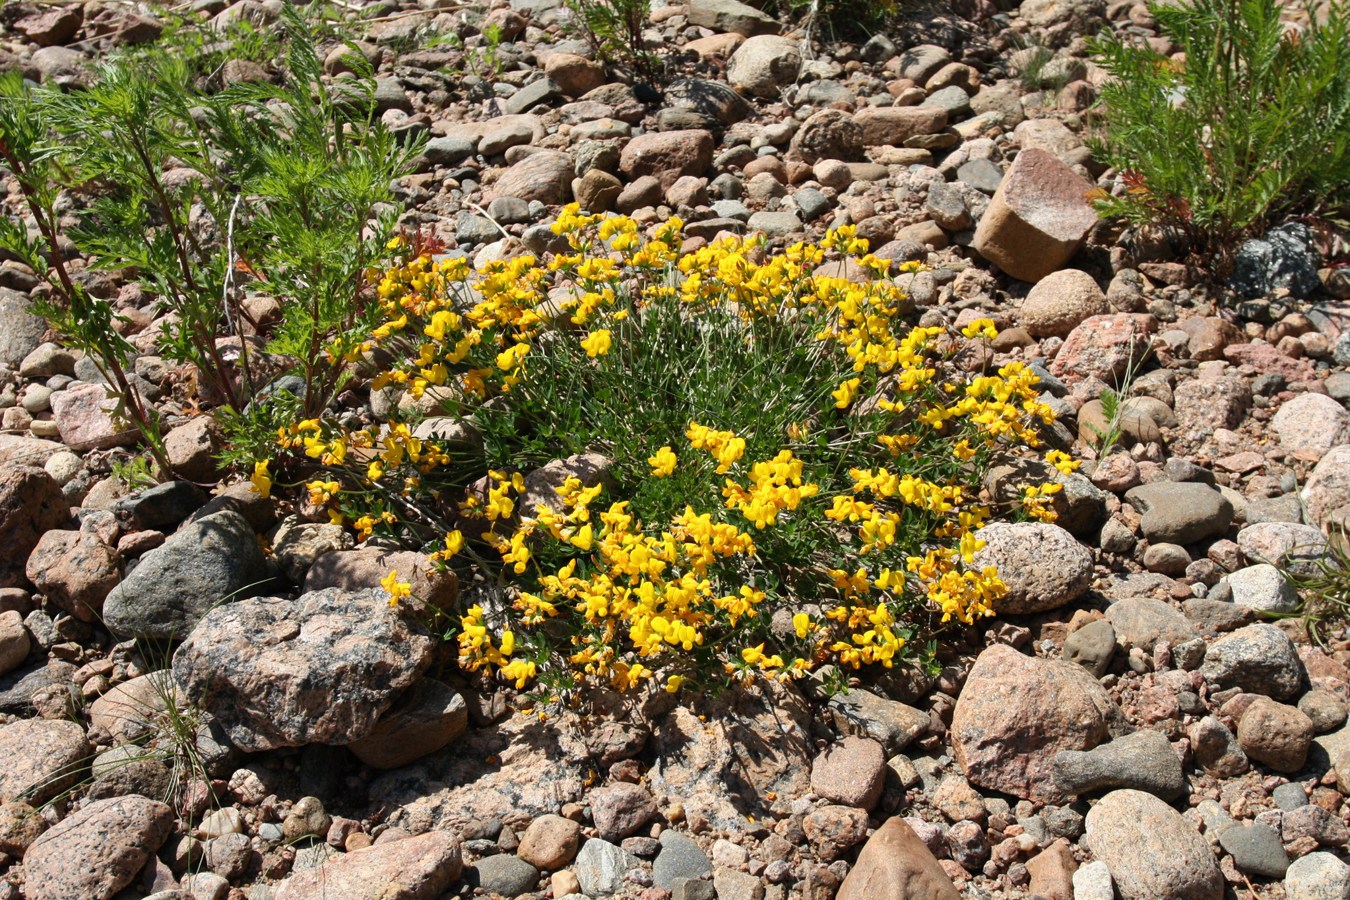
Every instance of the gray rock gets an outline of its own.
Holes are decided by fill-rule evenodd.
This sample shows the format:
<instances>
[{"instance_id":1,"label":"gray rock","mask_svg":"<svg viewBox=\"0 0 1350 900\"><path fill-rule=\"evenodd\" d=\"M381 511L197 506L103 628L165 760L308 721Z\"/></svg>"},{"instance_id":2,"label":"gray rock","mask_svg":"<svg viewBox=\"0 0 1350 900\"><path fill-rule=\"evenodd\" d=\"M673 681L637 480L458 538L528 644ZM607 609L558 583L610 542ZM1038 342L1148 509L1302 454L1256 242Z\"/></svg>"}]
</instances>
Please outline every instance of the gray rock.
<instances>
[{"instance_id":1,"label":"gray rock","mask_svg":"<svg viewBox=\"0 0 1350 900\"><path fill-rule=\"evenodd\" d=\"M456 221L455 236L458 243L476 246L492 242L500 237L500 233L495 225L485 217L462 210Z\"/></svg>"},{"instance_id":2,"label":"gray rock","mask_svg":"<svg viewBox=\"0 0 1350 900\"><path fill-rule=\"evenodd\" d=\"M1200 637L1200 633L1181 611L1164 602L1148 597L1133 597L1113 603L1106 611L1106 617L1115 630L1116 640L1123 649L1128 650L1138 647L1150 653L1158 641L1163 640L1175 646Z\"/></svg>"},{"instance_id":3,"label":"gray rock","mask_svg":"<svg viewBox=\"0 0 1350 900\"><path fill-rule=\"evenodd\" d=\"M1291 864L1277 831L1267 825L1258 822L1243 826L1236 826L1225 829L1219 835L1219 843L1233 858L1234 863L1240 871L1268 878L1283 878Z\"/></svg>"},{"instance_id":4,"label":"gray rock","mask_svg":"<svg viewBox=\"0 0 1350 900\"><path fill-rule=\"evenodd\" d=\"M424 147L422 157L429 166L454 166L476 153L476 144L465 136L447 136L430 140Z\"/></svg>"},{"instance_id":5,"label":"gray rock","mask_svg":"<svg viewBox=\"0 0 1350 900\"><path fill-rule=\"evenodd\" d=\"M592 837L585 842L573 863L573 869L584 893L590 897L603 896L616 893L623 888L626 873L639 864L639 859L615 845Z\"/></svg>"},{"instance_id":6,"label":"gray rock","mask_svg":"<svg viewBox=\"0 0 1350 900\"><path fill-rule=\"evenodd\" d=\"M726 83L704 79L689 78L676 81L667 87L664 96L665 103L672 108L692 111L707 117L722 126L730 126L750 116L753 112L751 105Z\"/></svg>"},{"instance_id":7,"label":"gray rock","mask_svg":"<svg viewBox=\"0 0 1350 900\"><path fill-rule=\"evenodd\" d=\"M1120 900L1221 900L1224 892L1224 881L1207 842L1182 815L1153 795L1133 790L1118 790L1109 794L1096 804L1086 816L1086 842L1095 859L1104 862L1109 869Z\"/></svg>"},{"instance_id":8,"label":"gray rock","mask_svg":"<svg viewBox=\"0 0 1350 900\"><path fill-rule=\"evenodd\" d=\"M943 109L951 119L971 112L970 98L965 89L958 86L953 85L941 89L932 93L922 102L921 106Z\"/></svg>"},{"instance_id":9,"label":"gray rock","mask_svg":"<svg viewBox=\"0 0 1350 900\"><path fill-rule=\"evenodd\" d=\"M1181 544L1189 544L1225 534L1233 518L1233 506L1218 490L1201 483L1154 482L1129 489L1124 498L1143 514L1141 526L1148 541Z\"/></svg>"},{"instance_id":10,"label":"gray rock","mask_svg":"<svg viewBox=\"0 0 1350 900\"><path fill-rule=\"evenodd\" d=\"M1075 796L1106 788L1128 788L1147 792L1169 801L1180 795L1185 789L1186 785L1180 758L1164 735L1156 731L1139 731L1086 751L1062 751L1055 756L1053 763L1054 778L1058 786L1067 793Z\"/></svg>"},{"instance_id":11,"label":"gray rock","mask_svg":"<svg viewBox=\"0 0 1350 900\"><path fill-rule=\"evenodd\" d=\"M712 864L698 844L684 834L667 829L660 836L661 849L653 865L652 873L655 885L670 889L677 879L697 879L713 870Z\"/></svg>"},{"instance_id":12,"label":"gray rock","mask_svg":"<svg viewBox=\"0 0 1350 900\"><path fill-rule=\"evenodd\" d=\"M1084 667L1096 677L1104 675L1116 650L1117 643L1115 630L1108 620L1096 620L1073 632L1066 638L1063 651L1063 658Z\"/></svg>"},{"instance_id":13,"label":"gray rock","mask_svg":"<svg viewBox=\"0 0 1350 900\"><path fill-rule=\"evenodd\" d=\"M200 508L207 498L203 491L190 482L177 480L150 487L118 500L113 507L113 511L122 527L128 531L148 530L171 531Z\"/></svg>"},{"instance_id":14,"label":"gray rock","mask_svg":"<svg viewBox=\"0 0 1350 900\"><path fill-rule=\"evenodd\" d=\"M1238 687L1247 692L1264 694L1278 700L1292 698L1304 683L1304 669L1291 639L1277 627L1259 622L1240 629L1217 640L1208 647L1201 671L1206 678L1223 688Z\"/></svg>"},{"instance_id":15,"label":"gray rock","mask_svg":"<svg viewBox=\"0 0 1350 900\"><path fill-rule=\"evenodd\" d=\"M1286 900L1350 900L1350 867L1331 852L1314 852L1302 857L1291 864L1286 872L1284 886Z\"/></svg>"},{"instance_id":16,"label":"gray rock","mask_svg":"<svg viewBox=\"0 0 1350 900\"><path fill-rule=\"evenodd\" d=\"M1062 527L1046 523L994 523L977 530L976 538L985 542L985 547L974 554L976 567L995 565L1010 591L996 603L996 611L1003 615L1031 614L1051 610L1075 601L1088 590L1092 573L1092 554Z\"/></svg>"},{"instance_id":17,"label":"gray rock","mask_svg":"<svg viewBox=\"0 0 1350 900\"><path fill-rule=\"evenodd\" d=\"M26 357L40 346L47 327L46 321L30 311L28 296L7 288L0 288L0 364L17 370Z\"/></svg>"},{"instance_id":18,"label":"gray rock","mask_svg":"<svg viewBox=\"0 0 1350 900\"><path fill-rule=\"evenodd\" d=\"M539 871L513 854L503 853L484 858L468 868L465 874L466 881L477 886L487 894L514 897L533 891L538 885Z\"/></svg>"},{"instance_id":19,"label":"gray rock","mask_svg":"<svg viewBox=\"0 0 1350 900\"><path fill-rule=\"evenodd\" d=\"M1229 281L1231 287L1244 297L1250 299L1269 295L1281 288L1287 288L1295 299L1301 299L1319 289L1318 256L1310 229L1302 223L1288 223L1269 230L1264 236L1245 241L1235 254L1233 271Z\"/></svg>"},{"instance_id":20,"label":"gray rock","mask_svg":"<svg viewBox=\"0 0 1350 900\"><path fill-rule=\"evenodd\" d=\"M804 188L794 193L793 198L802 216L805 221L813 221L826 213L833 207L833 203L821 192L812 188Z\"/></svg>"},{"instance_id":21,"label":"gray rock","mask_svg":"<svg viewBox=\"0 0 1350 900\"><path fill-rule=\"evenodd\" d=\"M717 32L733 32L747 37L778 33L779 23L761 10L734 0L692 0L688 7L687 17L689 24L711 29Z\"/></svg>"},{"instance_id":22,"label":"gray rock","mask_svg":"<svg viewBox=\"0 0 1350 900\"><path fill-rule=\"evenodd\" d=\"M270 572L254 531L242 514L226 510L199 519L168 538L162 546L143 555L138 565L106 598L103 609L104 622L112 632L121 636L165 640L179 639L188 634L207 613L221 604L255 596L270 584Z\"/></svg>"},{"instance_id":23,"label":"gray rock","mask_svg":"<svg viewBox=\"0 0 1350 900\"><path fill-rule=\"evenodd\" d=\"M244 600L215 608L205 616L173 656L173 676L189 699L212 713L238 748L250 752L315 743L342 745L369 735L382 715L430 663L433 641L391 608L383 590L348 592L335 588L307 593L296 599L264 598Z\"/></svg>"},{"instance_id":24,"label":"gray rock","mask_svg":"<svg viewBox=\"0 0 1350 900\"><path fill-rule=\"evenodd\" d=\"M733 87L750 95L767 99L776 99L781 89L795 81L801 69L802 59L798 41L783 37L765 34L749 38L734 52L728 62L726 77Z\"/></svg>"},{"instance_id":25,"label":"gray rock","mask_svg":"<svg viewBox=\"0 0 1350 900\"><path fill-rule=\"evenodd\" d=\"M132 883L140 870L173 832L174 811L164 803L133 795L90 802L51 828L35 840L24 855L25 896L33 900L64 900L77 897L83 900L107 900Z\"/></svg>"},{"instance_id":26,"label":"gray rock","mask_svg":"<svg viewBox=\"0 0 1350 900\"><path fill-rule=\"evenodd\" d=\"M983 193L992 196L997 190L1003 178L1003 171L997 164L987 159L976 159L965 163L957 169L957 179Z\"/></svg>"},{"instance_id":27,"label":"gray rock","mask_svg":"<svg viewBox=\"0 0 1350 900\"><path fill-rule=\"evenodd\" d=\"M1249 770L1249 762L1232 731L1215 716L1205 716L1190 726L1187 731L1197 763L1208 772L1218 777L1233 777Z\"/></svg>"},{"instance_id":28,"label":"gray rock","mask_svg":"<svg viewBox=\"0 0 1350 900\"><path fill-rule=\"evenodd\" d=\"M760 231L770 238L782 238L794 234L801 233L804 229L803 223L794 212L777 212L761 211L753 214L750 218L747 227L752 231Z\"/></svg>"},{"instance_id":29,"label":"gray rock","mask_svg":"<svg viewBox=\"0 0 1350 900\"><path fill-rule=\"evenodd\" d=\"M863 689L855 689L829 697L827 704L837 728L842 732L870 737L879 742L888 756L898 753L926 731L930 725L927 713L903 703L885 698Z\"/></svg>"},{"instance_id":30,"label":"gray rock","mask_svg":"<svg viewBox=\"0 0 1350 900\"><path fill-rule=\"evenodd\" d=\"M1315 572L1317 562L1326 558L1328 547L1326 536L1317 528L1299 523L1297 518L1281 521L1266 521L1253 524L1252 515L1254 504L1249 504L1246 517L1249 524L1240 531L1237 538L1239 548L1248 560L1288 568L1296 574L1311 574ZM1298 509L1297 495L1286 495L1288 502ZM1284 496L1276 501L1287 500Z\"/></svg>"},{"instance_id":31,"label":"gray rock","mask_svg":"<svg viewBox=\"0 0 1350 900\"><path fill-rule=\"evenodd\" d=\"M1306 790L1300 783L1290 782L1276 787L1271 793L1272 800L1281 811L1290 811L1309 804Z\"/></svg>"},{"instance_id":32,"label":"gray rock","mask_svg":"<svg viewBox=\"0 0 1350 900\"><path fill-rule=\"evenodd\" d=\"M1295 611L1301 602L1296 589L1274 565L1262 563L1230 573L1227 577L1234 604L1265 613L1289 613Z\"/></svg>"},{"instance_id":33,"label":"gray rock","mask_svg":"<svg viewBox=\"0 0 1350 900\"><path fill-rule=\"evenodd\" d=\"M1104 862L1094 860L1079 867L1072 875L1073 893L1073 900L1115 900L1115 891L1110 871Z\"/></svg>"}]
</instances>

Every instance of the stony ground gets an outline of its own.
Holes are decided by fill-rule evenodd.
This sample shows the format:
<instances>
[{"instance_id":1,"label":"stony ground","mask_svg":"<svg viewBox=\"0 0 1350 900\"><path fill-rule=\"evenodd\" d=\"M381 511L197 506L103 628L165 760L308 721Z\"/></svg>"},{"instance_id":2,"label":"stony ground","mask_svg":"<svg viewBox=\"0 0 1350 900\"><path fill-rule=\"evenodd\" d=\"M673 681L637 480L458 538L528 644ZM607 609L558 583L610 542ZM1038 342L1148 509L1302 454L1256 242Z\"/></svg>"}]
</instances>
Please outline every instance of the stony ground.
<instances>
[{"instance_id":1,"label":"stony ground","mask_svg":"<svg viewBox=\"0 0 1350 900\"><path fill-rule=\"evenodd\" d=\"M1203 284L1167 244L1098 224L1084 197L1093 186L1116 187L1082 142L1100 76L1083 43L1107 21L1170 50L1136 0L1029 0L1005 10L983 0L924 10L864 44L806 42L775 18L728 0L655 8L647 33L673 72L663 91L624 80L571 35L559 0L458 7L436 1L347 11L379 73L381 112L394 129L431 132L419 170L402 181L411 219L478 260L549 247L547 224L567 199L653 223L676 212L688 221L688 249L723 232L761 231L778 244L851 222L881 256L930 266L903 278L923 324L997 320L996 360L1033 361L1061 418L1060 441L1090 459L1059 495L1059 525L992 525L984 552L1013 587L999 620L957 638L938 678L893 674L831 699L809 684L753 690L694 705L603 697L588 714L522 715L520 699L465 683L448 653L389 611L377 584L390 569L416 570L419 557L359 548L335 529L296 521L238 484L216 487L211 420L181 408L177 371L153 354L153 328L138 333L137 382L176 425L168 440L179 480L144 490L109 475L128 438L107 418L93 363L58 347L26 308L35 278L11 261L0 272L0 871L0 898L437 898L450 896L705 898L1040 898L1063 899L1349 898L1350 641L1317 647L1287 613L1299 600L1274 566L1306 566L1327 551L1324 530L1350 507L1350 305L1350 283L1301 225L1242 249L1236 293ZM0 69L77 88L101 54L159 32L154 11L125 5L12 3L0 8ZM1092 462L1104 386L1130 377L1119 448ZM273 21L280 2L197 0L202 18ZM154 312L114 278L87 276L140 329ZM447 576L420 578L416 594L452 602L457 584ZM186 639L172 659L137 651L137 639ZM222 81L271 77L266 65L230 63ZM502 29L493 72L479 32L486 22ZM432 33L462 35L466 49L425 49ZM217 598L246 587L256 596L211 609ZM989 478L994 496L1018 478L1006 469ZM262 301L251 312L262 325L279 312ZM359 411L379 398L343 395Z\"/></svg>"}]
</instances>

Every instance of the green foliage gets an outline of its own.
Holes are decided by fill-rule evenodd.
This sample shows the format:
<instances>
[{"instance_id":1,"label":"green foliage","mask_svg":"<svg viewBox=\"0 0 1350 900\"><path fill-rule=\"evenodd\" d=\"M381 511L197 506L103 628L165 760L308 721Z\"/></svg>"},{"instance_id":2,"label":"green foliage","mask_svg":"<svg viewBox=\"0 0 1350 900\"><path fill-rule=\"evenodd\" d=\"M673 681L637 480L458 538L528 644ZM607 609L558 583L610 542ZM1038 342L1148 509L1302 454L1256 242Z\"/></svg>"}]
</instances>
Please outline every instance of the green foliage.
<instances>
[{"instance_id":1,"label":"green foliage","mask_svg":"<svg viewBox=\"0 0 1350 900\"><path fill-rule=\"evenodd\" d=\"M1345 0L1312 10L1313 24L1300 33L1286 30L1277 0L1197 0L1193 3L1151 5L1162 33L1173 41L1186 60L1180 63L1121 35L1107 35L1094 43L1097 61L1114 77L1101 89L1106 129L1093 146L1101 160L1121 172L1125 190L1099 203L1100 212L1136 222L1180 229L1195 241L1194 249L1224 255L1240 237L1261 229L1280 216L1339 207L1350 201L1350 29Z\"/></svg>"},{"instance_id":2,"label":"green foliage","mask_svg":"<svg viewBox=\"0 0 1350 900\"><path fill-rule=\"evenodd\" d=\"M160 344L164 356L197 366L205 399L233 410L232 424L251 421L244 413L255 393L287 366L305 380L300 409L312 414L325 408L339 388L354 350L371 326L366 268L378 259L398 217L391 186L419 150L417 143L401 144L375 116L373 70L357 52L348 59L357 76L326 89L312 30L298 12L288 7L279 33L286 49L278 83L242 83L212 92L200 76L200 63L181 53L185 37L177 31L169 44L137 51L103 65L90 89L69 94L27 87L14 75L0 81L0 136L8 163L19 175L38 233L34 237L12 221L0 233L0 241L54 283L54 297L41 308L58 330L102 363L134 420L157 446L151 413L132 401L123 374L132 350L116 333L112 309L74 284L59 263L56 201L73 191L91 199L74 209L77 224L68 233L91 266L128 274L168 313ZM243 333L242 301L246 294L268 294L280 303L284 315L265 343Z\"/></svg>"},{"instance_id":3,"label":"green foliage","mask_svg":"<svg viewBox=\"0 0 1350 900\"><path fill-rule=\"evenodd\" d=\"M1298 612L1310 636L1324 647L1332 640L1339 639L1342 632L1350 622L1350 548L1344 526L1332 528L1325 554L1320 547L1295 547L1290 550L1280 568L1285 578L1298 589L1303 602Z\"/></svg>"},{"instance_id":4,"label":"green foliage","mask_svg":"<svg viewBox=\"0 0 1350 900\"><path fill-rule=\"evenodd\" d=\"M576 27L592 47L598 58L612 65L626 66L645 79L659 77L663 67L660 58L645 47L643 32L651 14L651 0L567 0L567 5L574 15Z\"/></svg>"}]
</instances>

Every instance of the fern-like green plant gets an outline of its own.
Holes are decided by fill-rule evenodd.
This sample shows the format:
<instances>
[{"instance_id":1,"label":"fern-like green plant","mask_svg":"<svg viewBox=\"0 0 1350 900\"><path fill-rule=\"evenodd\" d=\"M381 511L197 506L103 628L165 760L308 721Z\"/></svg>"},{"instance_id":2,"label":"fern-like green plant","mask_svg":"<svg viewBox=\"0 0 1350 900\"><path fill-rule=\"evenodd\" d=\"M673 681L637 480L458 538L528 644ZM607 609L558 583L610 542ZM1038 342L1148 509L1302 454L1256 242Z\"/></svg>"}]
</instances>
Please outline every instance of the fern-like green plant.
<instances>
[{"instance_id":1,"label":"fern-like green plant","mask_svg":"<svg viewBox=\"0 0 1350 900\"><path fill-rule=\"evenodd\" d=\"M1100 93L1106 127L1092 145L1099 158L1119 171L1125 190L1099 200L1099 211L1135 222L1179 229L1192 239L1194 250L1215 254L1221 270L1235 242L1285 215L1339 208L1350 202L1350 18L1345 0L1312 10L1310 25L1298 32L1283 24L1278 0L1197 0L1184 4L1151 4L1161 30L1184 55L1181 63L1123 35L1107 35L1094 42L1095 60L1112 75Z\"/></svg>"}]
</instances>

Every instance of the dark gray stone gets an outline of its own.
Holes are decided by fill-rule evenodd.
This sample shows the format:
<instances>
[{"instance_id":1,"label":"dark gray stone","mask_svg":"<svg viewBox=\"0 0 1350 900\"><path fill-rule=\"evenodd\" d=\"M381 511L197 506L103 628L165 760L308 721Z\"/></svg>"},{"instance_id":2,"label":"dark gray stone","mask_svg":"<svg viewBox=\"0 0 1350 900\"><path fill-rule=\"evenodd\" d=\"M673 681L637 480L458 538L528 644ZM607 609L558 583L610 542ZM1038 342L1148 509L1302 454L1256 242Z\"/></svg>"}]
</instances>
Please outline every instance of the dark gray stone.
<instances>
[{"instance_id":1,"label":"dark gray stone","mask_svg":"<svg viewBox=\"0 0 1350 900\"><path fill-rule=\"evenodd\" d=\"M486 894L514 897L533 891L538 886L539 872L533 866L511 854L497 854L478 861L466 870L465 879L469 884L479 886Z\"/></svg>"},{"instance_id":2,"label":"dark gray stone","mask_svg":"<svg viewBox=\"0 0 1350 900\"><path fill-rule=\"evenodd\" d=\"M1240 871L1276 879L1283 878L1290 865L1290 860L1282 844L1280 836L1273 828L1261 823L1252 823L1245 826L1228 827L1219 834L1220 845L1232 856L1234 863Z\"/></svg>"},{"instance_id":3,"label":"dark gray stone","mask_svg":"<svg viewBox=\"0 0 1350 900\"><path fill-rule=\"evenodd\" d=\"M188 481L170 481L141 491L117 501L113 511L122 527L127 531L154 530L169 532L173 530L206 502L207 496L200 488Z\"/></svg>"},{"instance_id":4,"label":"dark gray stone","mask_svg":"<svg viewBox=\"0 0 1350 900\"><path fill-rule=\"evenodd\" d=\"M983 193L992 196L996 191L1003 178L1003 171L999 166L990 160L984 159L975 159L964 164L957 169L957 179Z\"/></svg>"},{"instance_id":5,"label":"dark gray stone","mask_svg":"<svg viewBox=\"0 0 1350 900\"><path fill-rule=\"evenodd\" d=\"M1156 482L1129 489L1124 498L1143 514L1141 527L1148 541L1186 545L1226 534L1233 517L1233 506L1218 490L1198 482Z\"/></svg>"},{"instance_id":6,"label":"dark gray stone","mask_svg":"<svg viewBox=\"0 0 1350 900\"><path fill-rule=\"evenodd\" d=\"M136 567L105 599L103 611L105 625L119 636L165 640L182 639L214 607L261 593L271 584L271 574L256 535L246 519L235 511L225 511L197 520L169 537L162 546L144 554Z\"/></svg>"},{"instance_id":7,"label":"dark gray stone","mask_svg":"<svg viewBox=\"0 0 1350 900\"><path fill-rule=\"evenodd\" d=\"M1242 296L1251 299L1269 295L1281 288L1287 288L1295 299L1301 299L1321 288L1318 274L1318 256L1310 228L1300 223L1288 223L1270 230L1262 237L1246 241L1238 248L1229 285Z\"/></svg>"},{"instance_id":8,"label":"dark gray stone","mask_svg":"<svg viewBox=\"0 0 1350 900\"><path fill-rule=\"evenodd\" d=\"M1054 757L1053 770L1056 784L1068 794L1078 795L1102 789L1127 788L1148 792L1166 800L1174 799L1185 790L1186 784L1180 759L1165 736L1155 731L1140 731L1114 740L1088 751L1062 751Z\"/></svg>"},{"instance_id":9,"label":"dark gray stone","mask_svg":"<svg viewBox=\"0 0 1350 900\"><path fill-rule=\"evenodd\" d=\"M652 873L655 885L671 890L676 879L697 879L704 875L712 872L712 864L701 848L690 838L678 832L667 830L660 835L661 850L653 865Z\"/></svg>"}]
</instances>

